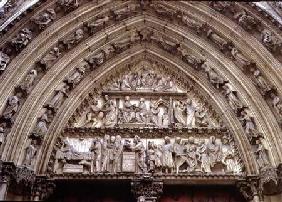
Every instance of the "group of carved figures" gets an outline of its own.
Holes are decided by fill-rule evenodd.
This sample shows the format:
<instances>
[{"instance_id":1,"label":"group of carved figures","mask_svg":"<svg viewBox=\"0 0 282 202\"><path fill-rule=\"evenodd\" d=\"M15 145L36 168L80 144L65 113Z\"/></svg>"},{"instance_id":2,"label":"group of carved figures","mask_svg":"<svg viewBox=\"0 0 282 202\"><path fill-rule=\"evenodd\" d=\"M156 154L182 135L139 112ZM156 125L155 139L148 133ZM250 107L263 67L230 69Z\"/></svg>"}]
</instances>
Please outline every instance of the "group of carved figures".
<instances>
[{"instance_id":1,"label":"group of carved figures","mask_svg":"<svg viewBox=\"0 0 282 202\"><path fill-rule=\"evenodd\" d=\"M159 145L154 140L150 140L145 144L146 140L142 139L136 135L132 140L128 139L122 139L120 135L115 136L105 135L104 138L97 137L93 139L90 147L88 153L91 152L91 158L76 158L80 155L83 156L83 154L75 150L73 145L71 145L66 139L61 148L57 151L56 162L54 168L54 173L59 173L59 170L63 165L72 163L75 158L80 160L76 161L77 165L85 165L91 173L101 173L106 172L110 173L125 172L145 173L150 172L177 173L182 172L202 172L206 173L217 172L222 172L240 174L243 168L235 154L234 148L227 142L222 143L222 141L212 136L208 139L201 139L190 137L187 139L181 139L180 137L176 137L174 143L168 136L163 139L159 139ZM126 158L126 154L133 154L133 157L130 162ZM218 169L214 168L218 164ZM123 168L129 168L129 170Z\"/></svg>"},{"instance_id":2,"label":"group of carved figures","mask_svg":"<svg viewBox=\"0 0 282 202\"><path fill-rule=\"evenodd\" d=\"M142 98L131 100L129 96L126 96L122 102L122 106L118 104L117 99L110 99L108 95L104 95L104 99L95 99L88 112L85 116L87 118L81 117L82 122L81 124L79 119L75 126L96 127L96 128L103 127L112 127L118 125L129 124L141 124L145 126L168 127L171 125L178 127L200 127L217 126L211 120L208 113L208 109L203 106L197 106L190 98L186 101L176 100L170 102L161 99L153 101Z\"/></svg>"},{"instance_id":3,"label":"group of carved figures","mask_svg":"<svg viewBox=\"0 0 282 202\"><path fill-rule=\"evenodd\" d=\"M110 90L119 90L124 91L131 90L135 91L138 90L142 90L163 91L176 91L176 88L171 78L169 77L165 78L165 77L156 73L152 70L148 70L142 69L142 70L128 74L124 75L122 78L117 80L109 89Z\"/></svg>"}]
</instances>

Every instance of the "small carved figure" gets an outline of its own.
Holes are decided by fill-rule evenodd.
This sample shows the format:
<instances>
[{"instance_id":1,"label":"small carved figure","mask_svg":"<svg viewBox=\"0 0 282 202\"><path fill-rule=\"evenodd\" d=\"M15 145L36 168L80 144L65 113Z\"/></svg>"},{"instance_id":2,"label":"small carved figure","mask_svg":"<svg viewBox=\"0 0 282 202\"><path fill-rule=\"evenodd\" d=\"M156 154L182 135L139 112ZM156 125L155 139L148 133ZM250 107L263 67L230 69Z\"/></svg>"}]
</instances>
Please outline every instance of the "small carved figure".
<instances>
[{"instance_id":1,"label":"small carved figure","mask_svg":"<svg viewBox=\"0 0 282 202\"><path fill-rule=\"evenodd\" d=\"M110 19L110 17L106 15L107 16L100 16L96 18L93 22L89 22L87 25L88 29L89 27L90 33L91 34L93 34L100 30L101 28L105 27L105 26L108 22Z\"/></svg>"},{"instance_id":2,"label":"small carved figure","mask_svg":"<svg viewBox=\"0 0 282 202\"><path fill-rule=\"evenodd\" d=\"M212 8L221 13L228 12L226 11L234 12L234 10L232 9L234 5L234 3L233 2L225 1L210 1L209 4Z\"/></svg>"},{"instance_id":3,"label":"small carved figure","mask_svg":"<svg viewBox=\"0 0 282 202\"><path fill-rule=\"evenodd\" d=\"M274 53L281 53L281 46L282 44L280 40L279 42L279 39L275 36L274 35L270 30L264 29L261 34L261 40L264 46L269 50Z\"/></svg>"},{"instance_id":4,"label":"small carved figure","mask_svg":"<svg viewBox=\"0 0 282 202\"><path fill-rule=\"evenodd\" d=\"M37 71L34 69L32 69L27 75L24 80L22 84L21 83L20 88L25 94L29 94L32 87L37 76Z\"/></svg>"},{"instance_id":5,"label":"small carved figure","mask_svg":"<svg viewBox=\"0 0 282 202\"><path fill-rule=\"evenodd\" d=\"M181 54L182 56L182 60L193 67L194 69L199 70L202 65L205 61L202 60L195 57L195 56L188 54L188 53L187 49L182 46L181 45L178 49L178 50Z\"/></svg>"},{"instance_id":6,"label":"small carved figure","mask_svg":"<svg viewBox=\"0 0 282 202\"><path fill-rule=\"evenodd\" d=\"M123 121L126 123L132 122L135 119L136 115L135 110L133 110L137 107L136 106L131 104L130 99L129 95L128 97L127 95L125 98L124 104L122 109L121 107L121 111L123 116Z\"/></svg>"},{"instance_id":7,"label":"small carved figure","mask_svg":"<svg viewBox=\"0 0 282 202\"><path fill-rule=\"evenodd\" d=\"M198 148L198 153L200 156L200 163L201 161L200 169L201 171L207 173L211 173L211 165L210 158L207 152L207 146L204 139L200 140Z\"/></svg>"},{"instance_id":8,"label":"small carved figure","mask_svg":"<svg viewBox=\"0 0 282 202\"><path fill-rule=\"evenodd\" d=\"M147 155L148 161L147 165L148 163L148 172L154 172L155 170L155 166L156 156L155 151L156 153L154 142L150 141L148 143Z\"/></svg>"},{"instance_id":9,"label":"small carved figure","mask_svg":"<svg viewBox=\"0 0 282 202\"><path fill-rule=\"evenodd\" d=\"M115 169L115 158L116 152L115 148L116 144L116 137L111 135L110 140L107 145L108 158L108 163L106 171L110 173L113 173Z\"/></svg>"},{"instance_id":10,"label":"small carved figure","mask_svg":"<svg viewBox=\"0 0 282 202\"><path fill-rule=\"evenodd\" d=\"M67 38L62 41L62 42L65 46L67 50L69 50L79 43L84 37L84 33L83 29L79 28L80 29L77 29L74 33L69 36L65 37Z\"/></svg>"},{"instance_id":11,"label":"small carved figure","mask_svg":"<svg viewBox=\"0 0 282 202\"><path fill-rule=\"evenodd\" d=\"M50 9L48 9L40 14L40 15L34 18L33 21L38 25L40 30L42 30L48 27L48 26L51 22L55 20L56 16L56 14L54 10L49 8Z\"/></svg>"},{"instance_id":12,"label":"small carved figure","mask_svg":"<svg viewBox=\"0 0 282 202\"><path fill-rule=\"evenodd\" d=\"M224 94L229 104L233 111L237 112L237 110L243 108L243 105L240 99L238 98L237 93L237 92L232 90L230 86L230 85L227 84L223 86L224 92Z\"/></svg>"},{"instance_id":13,"label":"small carved figure","mask_svg":"<svg viewBox=\"0 0 282 202\"><path fill-rule=\"evenodd\" d=\"M2 115L2 118L7 121L11 124L13 123L13 117L16 113L18 110L19 104L19 100L17 96L10 96L8 99L7 105Z\"/></svg>"},{"instance_id":14,"label":"small carved figure","mask_svg":"<svg viewBox=\"0 0 282 202\"><path fill-rule=\"evenodd\" d=\"M185 161L186 163L186 158L184 154L184 147L181 143L181 139L180 137L176 137L173 146L174 162L176 175L177 173L178 175L180 166L182 166Z\"/></svg>"},{"instance_id":15,"label":"small carved figure","mask_svg":"<svg viewBox=\"0 0 282 202\"><path fill-rule=\"evenodd\" d=\"M34 130L33 134L37 137L43 138L44 137L48 130L47 124L49 123L48 117L46 113L44 113L39 119L35 129Z\"/></svg>"},{"instance_id":16,"label":"small carved figure","mask_svg":"<svg viewBox=\"0 0 282 202\"><path fill-rule=\"evenodd\" d=\"M4 128L2 127L0 127L0 148L3 143L4 143L5 139Z\"/></svg>"},{"instance_id":17,"label":"small carved figure","mask_svg":"<svg viewBox=\"0 0 282 202\"><path fill-rule=\"evenodd\" d=\"M13 47L14 47L17 52L19 52L28 45L28 44L31 40L32 38L32 34L31 30L30 30L26 28L24 28L24 30L23 28L13 40L12 38L12 43L11 41Z\"/></svg>"},{"instance_id":18,"label":"small carved figure","mask_svg":"<svg viewBox=\"0 0 282 202\"><path fill-rule=\"evenodd\" d=\"M78 9L79 4L79 0L58 0L57 2L61 8L64 8L62 9L66 12L69 12L76 9L77 7Z\"/></svg>"},{"instance_id":19,"label":"small carved figure","mask_svg":"<svg viewBox=\"0 0 282 202\"><path fill-rule=\"evenodd\" d=\"M93 160L91 168L91 173L96 172L98 173L101 172L101 167L102 151L102 147L100 138L94 138L91 147L90 145L90 150L92 153L92 160ZM95 166L95 170L94 168Z\"/></svg>"},{"instance_id":20,"label":"small carved figure","mask_svg":"<svg viewBox=\"0 0 282 202\"><path fill-rule=\"evenodd\" d=\"M167 6L160 4L156 3L158 4L151 4L152 7L157 14L163 16L167 17L172 20L173 20L174 16L176 16L176 11L173 9L167 7Z\"/></svg>"},{"instance_id":21,"label":"small carved figure","mask_svg":"<svg viewBox=\"0 0 282 202\"><path fill-rule=\"evenodd\" d=\"M162 48L167 51L173 54L175 54L175 53L180 45L179 43L172 41L169 39L163 39L165 38L161 36L160 38L156 38L159 40L157 41Z\"/></svg>"},{"instance_id":22,"label":"small carved figure","mask_svg":"<svg viewBox=\"0 0 282 202\"><path fill-rule=\"evenodd\" d=\"M108 95L105 95L104 98L105 102L102 107L101 111L105 114L104 121L104 126L109 127L113 127L117 122L116 106L112 99L110 100Z\"/></svg>"},{"instance_id":23,"label":"small carved figure","mask_svg":"<svg viewBox=\"0 0 282 202\"><path fill-rule=\"evenodd\" d=\"M195 122L196 126L202 127L206 127L209 126L209 119L207 115L208 115L207 111L209 110L207 109L205 109L203 105L201 108L200 106L200 108L196 110L195 115Z\"/></svg>"},{"instance_id":24,"label":"small carved figure","mask_svg":"<svg viewBox=\"0 0 282 202\"><path fill-rule=\"evenodd\" d=\"M222 158L222 145L221 141L219 139L218 141L220 141L220 142L217 142L215 137L213 136L211 136L207 144L207 154L208 154L211 166L212 167L216 164L214 163L221 162Z\"/></svg>"},{"instance_id":25,"label":"small carved figure","mask_svg":"<svg viewBox=\"0 0 282 202\"><path fill-rule=\"evenodd\" d=\"M257 161L260 168L263 168L270 165L269 159L268 157L268 153L269 147L268 147L266 142L265 141L261 136L260 138L256 140L256 143L257 147L255 153L257 157Z\"/></svg>"},{"instance_id":26,"label":"small carved figure","mask_svg":"<svg viewBox=\"0 0 282 202\"><path fill-rule=\"evenodd\" d=\"M258 133L253 117L252 118L246 110L242 110L240 115L239 120L242 122L244 129L250 140L252 140L253 137L257 137Z\"/></svg>"},{"instance_id":27,"label":"small carved figure","mask_svg":"<svg viewBox=\"0 0 282 202\"><path fill-rule=\"evenodd\" d=\"M151 122L155 125L159 127L161 126L161 122L160 109L157 104L153 104L155 103L151 104L150 105L150 109L149 113L150 121Z\"/></svg>"},{"instance_id":28,"label":"small carved figure","mask_svg":"<svg viewBox=\"0 0 282 202\"><path fill-rule=\"evenodd\" d=\"M220 50L222 51L228 48L228 47L230 43L228 42L222 37L216 33L211 29L210 28L207 32L207 38L208 38L214 43L218 46L219 46Z\"/></svg>"},{"instance_id":29,"label":"small carved figure","mask_svg":"<svg viewBox=\"0 0 282 202\"><path fill-rule=\"evenodd\" d=\"M74 73L66 80L66 83L70 85L72 88L76 85L79 84L81 80L82 80L85 73L85 68L83 65L77 68L76 69Z\"/></svg>"},{"instance_id":30,"label":"small carved figure","mask_svg":"<svg viewBox=\"0 0 282 202\"><path fill-rule=\"evenodd\" d=\"M265 95L266 95L267 92L271 91L272 88L270 86L266 80L262 77L261 72L257 69L253 74L255 78L255 80L254 80L256 85L259 89L262 94Z\"/></svg>"},{"instance_id":31,"label":"small carved figure","mask_svg":"<svg viewBox=\"0 0 282 202\"><path fill-rule=\"evenodd\" d=\"M144 98L140 98L139 104L137 110L136 115L138 123L139 122L143 123L147 123L147 115L148 113L147 108L145 103L145 99Z\"/></svg>"},{"instance_id":32,"label":"small carved figure","mask_svg":"<svg viewBox=\"0 0 282 202\"><path fill-rule=\"evenodd\" d=\"M10 61L10 57L6 54L4 52L0 51L0 74L5 70L7 66Z\"/></svg>"},{"instance_id":33,"label":"small carved figure","mask_svg":"<svg viewBox=\"0 0 282 202\"><path fill-rule=\"evenodd\" d=\"M48 70L51 66L54 61L58 59L61 54L59 48L55 47L53 49L40 60L39 63L42 67L44 71Z\"/></svg>"},{"instance_id":34,"label":"small carved figure","mask_svg":"<svg viewBox=\"0 0 282 202\"><path fill-rule=\"evenodd\" d=\"M137 166L135 167L137 168L136 172L139 173L146 173L147 171L146 160L145 162L146 154L146 149L144 145L139 136L136 135L134 138L133 143L132 150L135 151L136 158L135 158Z\"/></svg>"},{"instance_id":35,"label":"small carved figure","mask_svg":"<svg viewBox=\"0 0 282 202\"><path fill-rule=\"evenodd\" d=\"M127 6L113 11L112 12L113 15L115 20L118 21L123 19L134 13L135 13L138 8L138 5L134 4L127 4L129 5L125 5Z\"/></svg>"},{"instance_id":36,"label":"small carved figure","mask_svg":"<svg viewBox=\"0 0 282 202\"><path fill-rule=\"evenodd\" d=\"M102 50L100 51L99 51L95 54L90 57L87 61L91 67L93 69L94 69L104 63L106 58L105 56L105 52Z\"/></svg>"},{"instance_id":37,"label":"small carved figure","mask_svg":"<svg viewBox=\"0 0 282 202\"><path fill-rule=\"evenodd\" d=\"M249 60L240 52L239 51L236 47L232 47L231 52L232 57L237 61L244 67L249 66L252 62Z\"/></svg>"},{"instance_id":38,"label":"small carved figure","mask_svg":"<svg viewBox=\"0 0 282 202\"><path fill-rule=\"evenodd\" d=\"M173 149L173 145L171 143L170 138L166 136L164 139L165 140L164 144L162 148L163 153L162 154L162 166L164 170L165 173L171 173L173 168L174 168L174 164L172 155Z\"/></svg>"},{"instance_id":39,"label":"small carved figure","mask_svg":"<svg viewBox=\"0 0 282 202\"><path fill-rule=\"evenodd\" d=\"M193 103L191 99L187 99L186 106L187 119L186 123L188 127L195 127L195 116L196 108Z\"/></svg>"},{"instance_id":40,"label":"small carved figure","mask_svg":"<svg viewBox=\"0 0 282 202\"><path fill-rule=\"evenodd\" d=\"M26 147L25 152L24 160L23 161L23 165L28 167L33 168L35 160L36 154L37 156L36 140L31 140L30 144Z\"/></svg>"},{"instance_id":41,"label":"small carved figure","mask_svg":"<svg viewBox=\"0 0 282 202\"><path fill-rule=\"evenodd\" d=\"M123 145L122 140L120 135L117 135L115 139L114 156L114 164L113 173L119 172L121 171L122 155L123 149Z\"/></svg>"},{"instance_id":42,"label":"small carved figure","mask_svg":"<svg viewBox=\"0 0 282 202\"><path fill-rule=\"evenodd\" d=\"M181 21L191 29L195 31L198 35L199 34L203 31L203 23L198 22L190 17L191 16L188 16L182 13L182 14L176 16L181 19Z\"/></svg>"},{"instance_id":43,"label":"small carved figure","mask_svg":"<svg viewBox=\"0 0 282 202\"><path fill-rule=\"evenodd\" d=\"M62 86L59 90L57 90L54 96L51 100L48 105L48 107L53 109L54 111L58 111L57 110L62 104L64 100L64 98L68 96L68 93L67 92L69 87L66 85Z\"/></svg>"},{"instance_id":44,"label":"small carved figure","mask_svg":"<svg viewBox=\"0 0 282 202\"><path fill-rule=\"evenodd\" d=\"M272 105L276 111L281 117L282 115L282 103L279 96L272 93L271 98L272 96Z\"/></svg>"},{"instance_id":45,"label":"small carved figure","mask_svg":"<svg viewBox=\"0 0 282 202\"><path fill-rule=\"evenodd\" d=\"M238 13L234 15L234 18L240 26L247 31L251 31L256 28L257 28L258 24L254 18L248 14L247 13L244 9L243 11L239 12Z\"/></svg>"},{"instance_id":46,"label":"small carved figure","mask_svg":"<svg viewBox=\"0 0 282 202\"><path fill-rule=\"evenodd\" d=\"M108 144L109 146L110 142L110 136L106 134L104 137L102 145L102 163L101 172L107 172L109 169L110 153Z\"/></svg>"},{"instance_id":47,"label":"small carved figure","mask_svg":"<svg viewBox=\"0 0 282 202\"><path fill-rule=\"evenodd\" d=\"M184 116L183 115L184 110L185 112L185 108L178 100L175 104L175 105L173 109L174 120L176 124L181 124L179 125L184 126L186 123Z\"/></svg>"},{"instance_id":48,"label":"small carved figure","mask_svg":"<svg viewBox=\"0 0 282 202\"><path fill-rule=\"evenodd\" d=\"M214 87L218 89L225 83L227 82L225 81L224 80L220 75L219 77L219 74L217 72L206 63L205 62L202 66L207 75L207 76L209 80L214 86Z\"/></svg>"}]
</instances>

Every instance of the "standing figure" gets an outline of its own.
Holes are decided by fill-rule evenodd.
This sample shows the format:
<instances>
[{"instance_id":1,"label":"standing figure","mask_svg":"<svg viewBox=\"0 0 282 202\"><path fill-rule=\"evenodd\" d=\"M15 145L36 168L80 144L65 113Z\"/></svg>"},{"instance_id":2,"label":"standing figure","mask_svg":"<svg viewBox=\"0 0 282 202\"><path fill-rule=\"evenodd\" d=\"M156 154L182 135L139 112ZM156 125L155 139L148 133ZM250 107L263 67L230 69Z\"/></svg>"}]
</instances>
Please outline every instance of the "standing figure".
<instances>
[{"instance_id":1,"label":"standing figure","mask_svg":"<svg viewBox=\"0 0 282 202\"><path fill-rule=\"evenodd\" d=\"M69 87L66 85L65 85L60 88L60 89L56 91L56 93L49 103L48 106L48 107L54 109L52 110L57 111L57 109L61 106L63 102L65 97L67 97L67 92Z\"/></svg>"},{"instance_id":2,"label":"standing figure","mask_svg":"<svg viewBox=\"0 0 282 202\"><path fill-rule=\"evenodd\" d=\"M13 117L16 113L18 110L19 104L19 100L17 96L10 96L8 99L7 105L2 115L3 118L7 121L11 123L13 123Z\"/></svg>"},{"instance_id":3,"label":"standing figure","mask_svg":"<svg viewBox=\"0 0 282 202\"><path fill-rule=\"evenodd\" d=\"M244 67L247 66L251 64L251 61L249 60L240 52L239 51L236 47L232 47L231 52L232 57L237 61Z\"/></svg>"},{"instance_id":4,"label":"standing figure","mask_svg":"<svg viewBox=\"0 0 282 202\"><path fill-rule=\"evenodd\" d=\"M109 160L109 153L108 144L110 144L110 136L106 134L104 137L102 145L102 163L101 172L106 172L108 170Z\"/></svg>"},{"instance_id":5,"label":"standing figure","mask_svg":"<svg viewBox=\"0 0 282 202\"><path fill-rule=\"evenodd\" d=\"M260 168L263 168L269 166L270 164L268 156L268 152L269 148L266 143L261 136L260 138L256 140L257 149L256 149L255 153L257 157L257 161Z\"/></svg>"},{"instance_id":6,"label":"standing figure","mask_svg":"<svg viewBox=\"0 0 282 202\"><path fill-rule=\"evenodd\" d=\"M186 156L187 158L186 162L188 166L187 167L187 172L195 171L196 168L198 164L199 155L197 153L197 148L195 144L193 144L186 148L186 153L187 151Z\"/></svg>"},{"instance_id":7,"label":"standing figure","mask_svg":"<svg viewBox=\"0 0 282 202\"><path fill-rule=\"evenodd\" d=\"M195 127L195 116L196 108L193 104L192 100L190 99L188 99L186 103L186 107L187 119L186 123L188 127Z\"/></svg>"},{"instance_id":8,"label":"standing figure","mask_svg":"<svg viewBox=\"0 0 282 202\"><path fill-rule=\"evenodd\" d=\"M212 68L207 64L205 63L201 66L204 68L204 72L205 71L209 81L213 84L215 88L219 89L225 82L221 76Z\"/></svg>"},{"instance_id":9,"label":"standing figure","mask_svg":"<svg viewBox=\"0 0 282 202\"><path fill-rule=\"evenodd\" d=\"M114 164L113 173L119 172L121 171L122 155L123 149L123 145L122 140L120 135L117 135L115 141L115 145L114 152L115 150L114 157Z\"/></svg>"},{"instance_id":10,"label":"standing figure","mask_svg":"<svg viewBox=\"0 0 282 202\"><path fill-rule=\"evenodd\" d=\"M135 112L133 112L133 106L130 102L130 97L128 96L126 96L125 99L123 106L123 108L121 109L123 116L124 117L122 117L125 123L129 123L135 116Z\"/></svg>"},{"instance_id":11,"label":"standing figure","mask_svg":"<svg viewBox=\"0 0 282 202\"><path fill-rule=\"evenodd\" d=\"M179 167L185 162L186 158L184 156L184 148L182 144L181 143L181 139L180 137L176 137L173 146L174 161L176 174L180 173L179 172Z\"/></svg>"},{"instance_id":12,"label":"standing figure","mask_svg":"<svg viewBox=\"0 0 282 202\"><path fill-rule=\"evenodd\" d=\"M216 142L216 138L213 136L211 136L207 144L207 153L209 157L211 166L212 167L218 162L220 162L222 158L222 145L220 141L220 143Z\"/></svg>"},{"instance_id":13,"label":"standing figure","mask_svg":"<svg viewBox=\"0 0 282 202\"><path fill-rule=\"evenodd\" d=\"M37 71L34 69L32 69L27 75L24 80L22 84L20 85L20 89L26 93L24 94L29 94L30 91L32 86L33 85L35 80L37 76Z\"/></svg>"},{"instance_id":14,"label":"standing figure","mask_svg":"<svg viewBox=\"0 0 282 202\"><path fill-rule=\"evenodd\" d=\"M47 124L49 123L48 117L46 113L44 113L40 118L38 121L38 122L35 129L34 128L33 134L37 137L43 138L47 132L48 130Z\"/></svg>"},{"instance_id":15,"label":"standing figure","mask_svg":"<svg viewBox=\"0 0 282 202\"><path fill-rule=\"evenodd\" d=\"M138 110L136 114L137 120L139 122L143 123L147 123L147 108L145 103L145 99L144 98L140 98L139 104L137 110Z\"/></svg>"},{"instance_id":16,"label":"standing figure","mask_svg":"<svg viewBox=\"0 0 282 202\"><path fill-rule=\"evenodd\" d=\"M150 109L149 113L150 115L149 119L150 117L150 122L152 122L155 126L159 127L161 126L160 113L160 109L157 104L154 104L154 103L150 105Z\"/></svg>"},{"instance_id":17,"label":"standing figure","mask_svg":"<svg viewBox=\"0 0 282 202\"><path fill-rule=\"evenodd\" d=\"M102 146L100 138L94 138L94 139L90 148L90 150L92 153L92 159L93 161L91 165L91 173L96 172L98 173L101 172L101 166L102 150ZM95 166L95 171L94 169Z\"/></svg>"},{"instance_id":18,"label":"standing figure","mask_svg":"<svg viewBox=\"0 0 282 202\"><path fill-rule=\"evenodd\" d=\"M108 127L113 127L117 122L117 117L116 106L113 100L110 100L108 95L105 95L104 98L105 102L102 107L102 111L104 112L105 116L103 121L105 126Z\"/></svg>"},{"instance_id":19,"label":"standing figure","mask_svg":"<svg viewBox=\"0 0 282 202\"><path fill-rule=\"evenodd\" d=\"M79 84L85 74L85 66L83 65L77 68L76 69L74 73L70 76L69 77L65 82L70 85L71 85L72 89L75 85Z\"/></svg>"},{"instance_id":20,"label":"standing figure","mask_svg":"<svg viewBox=\"0 0 282 202\"><path fill-rule=\"evenodd\" d=\"M36 155L37 155L36 140L31 140L30 144L26 147L25 152L24 160L23 161L23 165L28 167L33 168Z\"/></svg>"},{"instance_id":21,"label":"standing figure","mask_svg":"<svg viewBox=\"0 0 282 202\"><path fill-rule=\"evenodd\" d=\"M162 166L166 174L167 173L171 173L174 167L173 156L172 158L173 147L171 143L170 138L166 136L165 139L164 137L165 142L162 148L163 153L162 154Z\"/></svg>"},{"instance_id":22,"label":"standing figure","mask_svg":"<svg viewBox=\"0 0 282 202\"><path fill-rule=\"evenodd\" d=\"M177 125L177 123L180 124L182 126L184 126L186 122L184 117L183 115L183 111L185 110L182 104L178 101L175 104L175 105L173 109L174 120Z\"/></svg>"},{"instance_id":23,"label":"standing figure","mask_svg":"<svg viewBox=\"0 0 282 202\"><path fill-rule=\"evenodd\" d=\"M42 67L43 70L45 71L49 69L52 65L52 63L60 57L61 53L58 47L54 47L53 49L40 60L39 63Z\"/></svg>"},{"instance_id":24,"label":"standing figure","mask_svg":"<svg viewBox=\"0 0 282 202\"><path fill-rule=\"evenodd\" d=\"M236 91L232 91L231 87L227 84L223 86L224 92L225 97L226 97L228 102L230 106L233 111L237 112L237 110L242 108L243 106L243 105L240 99L238 98L237 93Z\"/></svg>"},{"instance_id":25,"label":"standing figure","mask_svg":"<svg viewBox=\"0 0 282 202\"><path fill-rule=\"evenodd\" d=\"M202 139L199 144L198 151L199 156L200 154L200 159L201 165L200 167L202 172L210 173L211 171L211 167L209 155L207 153L207 146L204 139Z\"/></svg>"},{"instance_id":26,"label":"standing figure","mask_svg":"<svg viewBox=\"0 0 282 202\"><path fill-rule=\"evenodd\" d=\"M267 81L263 78L259 70L258 69L252 74L254 74L255 80L254 80L256 85L259 89L262 94L264 95L269 91L271 91L271 88Z\"/></svg>"},{"instance_id":27,"label":"standing figure","mask_svg":"<svg viewBox=\"0 0 282 202\"><path fill-rule=\"evenodd\" d=\"M139 173L146 173L147 169L145 160L146 156L146 150L144 145L139 136L136 135L134 138L133 143L134 144L132 148L133 151L135 151L136 161L137 166L135 167L137 168L136 172Z\"/></svg>"},{"instance_id":28,"label":"standing figure","mask_svg":"<svg viewBox=\"0 0 282 202\"><path fill-rule=\"evenodd\" d=\"M156 152L154 142L149 141L148 144L147 156L148 160L147 165L148 163L148 172L155 172L156 160Z\"/></svg>"},{"instance_id":29,"label":"standing figure","mask_svg":"<svg viewBox=\"0 0 282 202\"><path fill-rule=\"evenodd\" d=\"M162 168L162 146L160 145L155 145L154 149L155 151L155 169L159 172L161 172Z\"/></svg>"},{"instance_id":30,"label":"standing figure","mask_svg":"<svg viewBox=\"0 0 282 202\"><path fill-rule=\"evenodd\" d=\"M196 110L195 115L195 121L197 126L201 127L205 127L209 126L209 120L207 114L207 109L203 108L205 107L204 106L200 107L200 108Z\"/></svg>"},{"instance_id":31,"label":"standing figure","mask_svg":"<svg viewBox=\"0 0 282 202\"><path fill-rule=\"evenodd\" d=\"M246 133L249 137L251 140L254 136L255 138L258 134L255 123L253 119L246 110L242 110L239 119L242 123L245 131Z\"/></svg>"}]
</instances>

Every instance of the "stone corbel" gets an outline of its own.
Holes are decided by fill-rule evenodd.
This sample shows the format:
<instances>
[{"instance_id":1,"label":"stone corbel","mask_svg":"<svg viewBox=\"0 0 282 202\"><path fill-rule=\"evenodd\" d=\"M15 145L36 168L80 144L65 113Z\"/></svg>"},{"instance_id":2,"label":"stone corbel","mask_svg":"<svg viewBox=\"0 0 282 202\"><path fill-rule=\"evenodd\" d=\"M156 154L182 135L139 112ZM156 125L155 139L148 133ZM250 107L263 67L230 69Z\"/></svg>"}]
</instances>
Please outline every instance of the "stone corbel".
<instances>
[{"instance_id":1,"label":"stone corbel","mask_svg":"<svg viewBox=\"0 0 282 202\"><path fill-rule=\"evenodd\" d=\"M34 184L32 188L32 199L33 201L37 201L46 200L53 192L55 187L55 183L46 176L36 176L36 178Z\"/></svg>"},{"instance_id":2,"label":"stone corbel","mask_svg":"<svg viewBox=\"0 0 282 202\"><path fill-rule=\"evenodd\" d=\"M9 185L11 181L15 175L16 171L16 167L14 163L12 162L6 162L0 161L0 201L5 200Z\"/></svg>"},{"instance_id":3,"label":"stone corbel","mask_svg":"<svg viewBox=\"0 0 282 202\"><path fill-rule=\"evenodd\" d=\"M253 202L261 202L262 200L262 195L261 190L259 184L260 181L258 177L256 176L249 176L242 180L238 181L236 185L239 189L239 190L243 196L246 200L246 201Z\"/></svg>"},{"instance_id":4,"label":"stone corbel","mask_svg":"<svg viewBox=\"0 0 282 202\"><path fill-rule=\"evenodd\" d=\"M131 185L131 190L137 200L137 202L157 202L159 198L163 191L163 182L159 180L157 180L150 176L145 176L145 175L140 178L132 180Z\"/></svg>"},{"instance_id":5,"label":"stone corbel","mask_svg":"<svg viewBox=\"0 0 282 202\"><path fill-rule=\"evenodd\" d=\"M266 166L260 169L260 189L262 190L264 195L273 195L277 194L282 191L281 186L281 178L282 176L279 170L282 166L278 166L278 168L277 168L270 166ZM279 179L279 174L280 176L280 181ZM280 182L280 185L279 183Z\"/></svg>"}]
</instances>

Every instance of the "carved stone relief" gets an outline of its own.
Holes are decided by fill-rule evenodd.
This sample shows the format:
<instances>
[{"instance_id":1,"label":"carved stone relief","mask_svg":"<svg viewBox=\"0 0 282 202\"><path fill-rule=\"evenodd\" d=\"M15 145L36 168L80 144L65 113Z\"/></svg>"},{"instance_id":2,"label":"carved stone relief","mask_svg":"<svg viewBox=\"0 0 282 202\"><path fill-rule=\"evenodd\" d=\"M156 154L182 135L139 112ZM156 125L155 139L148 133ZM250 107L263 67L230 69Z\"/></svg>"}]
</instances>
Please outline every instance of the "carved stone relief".
<instances>
[{"instance_id":1,"label":"carved stone relief","mask_svg":"<svg viewBox=\"0 0 282 202\"><path fill-rule=\"evenodd\" d=\"M124 138L119 135L110 135L106 134L104 137L84 138L78 138L66 137L63 142L62 146L56 151L56 155L54 167L54 172L58 174L65 173L127 173L165 173L169 174L188 173L221 173L239 175L243 173L243 168L241 161L237 155L236 149L233 142L224 137L219 138L214 136L200 138L191 136L186 138L182 138L178 137L174 138L166 137L157 139L141 138L137 135L132 138Z\"/></svg>"}]
</instances>

